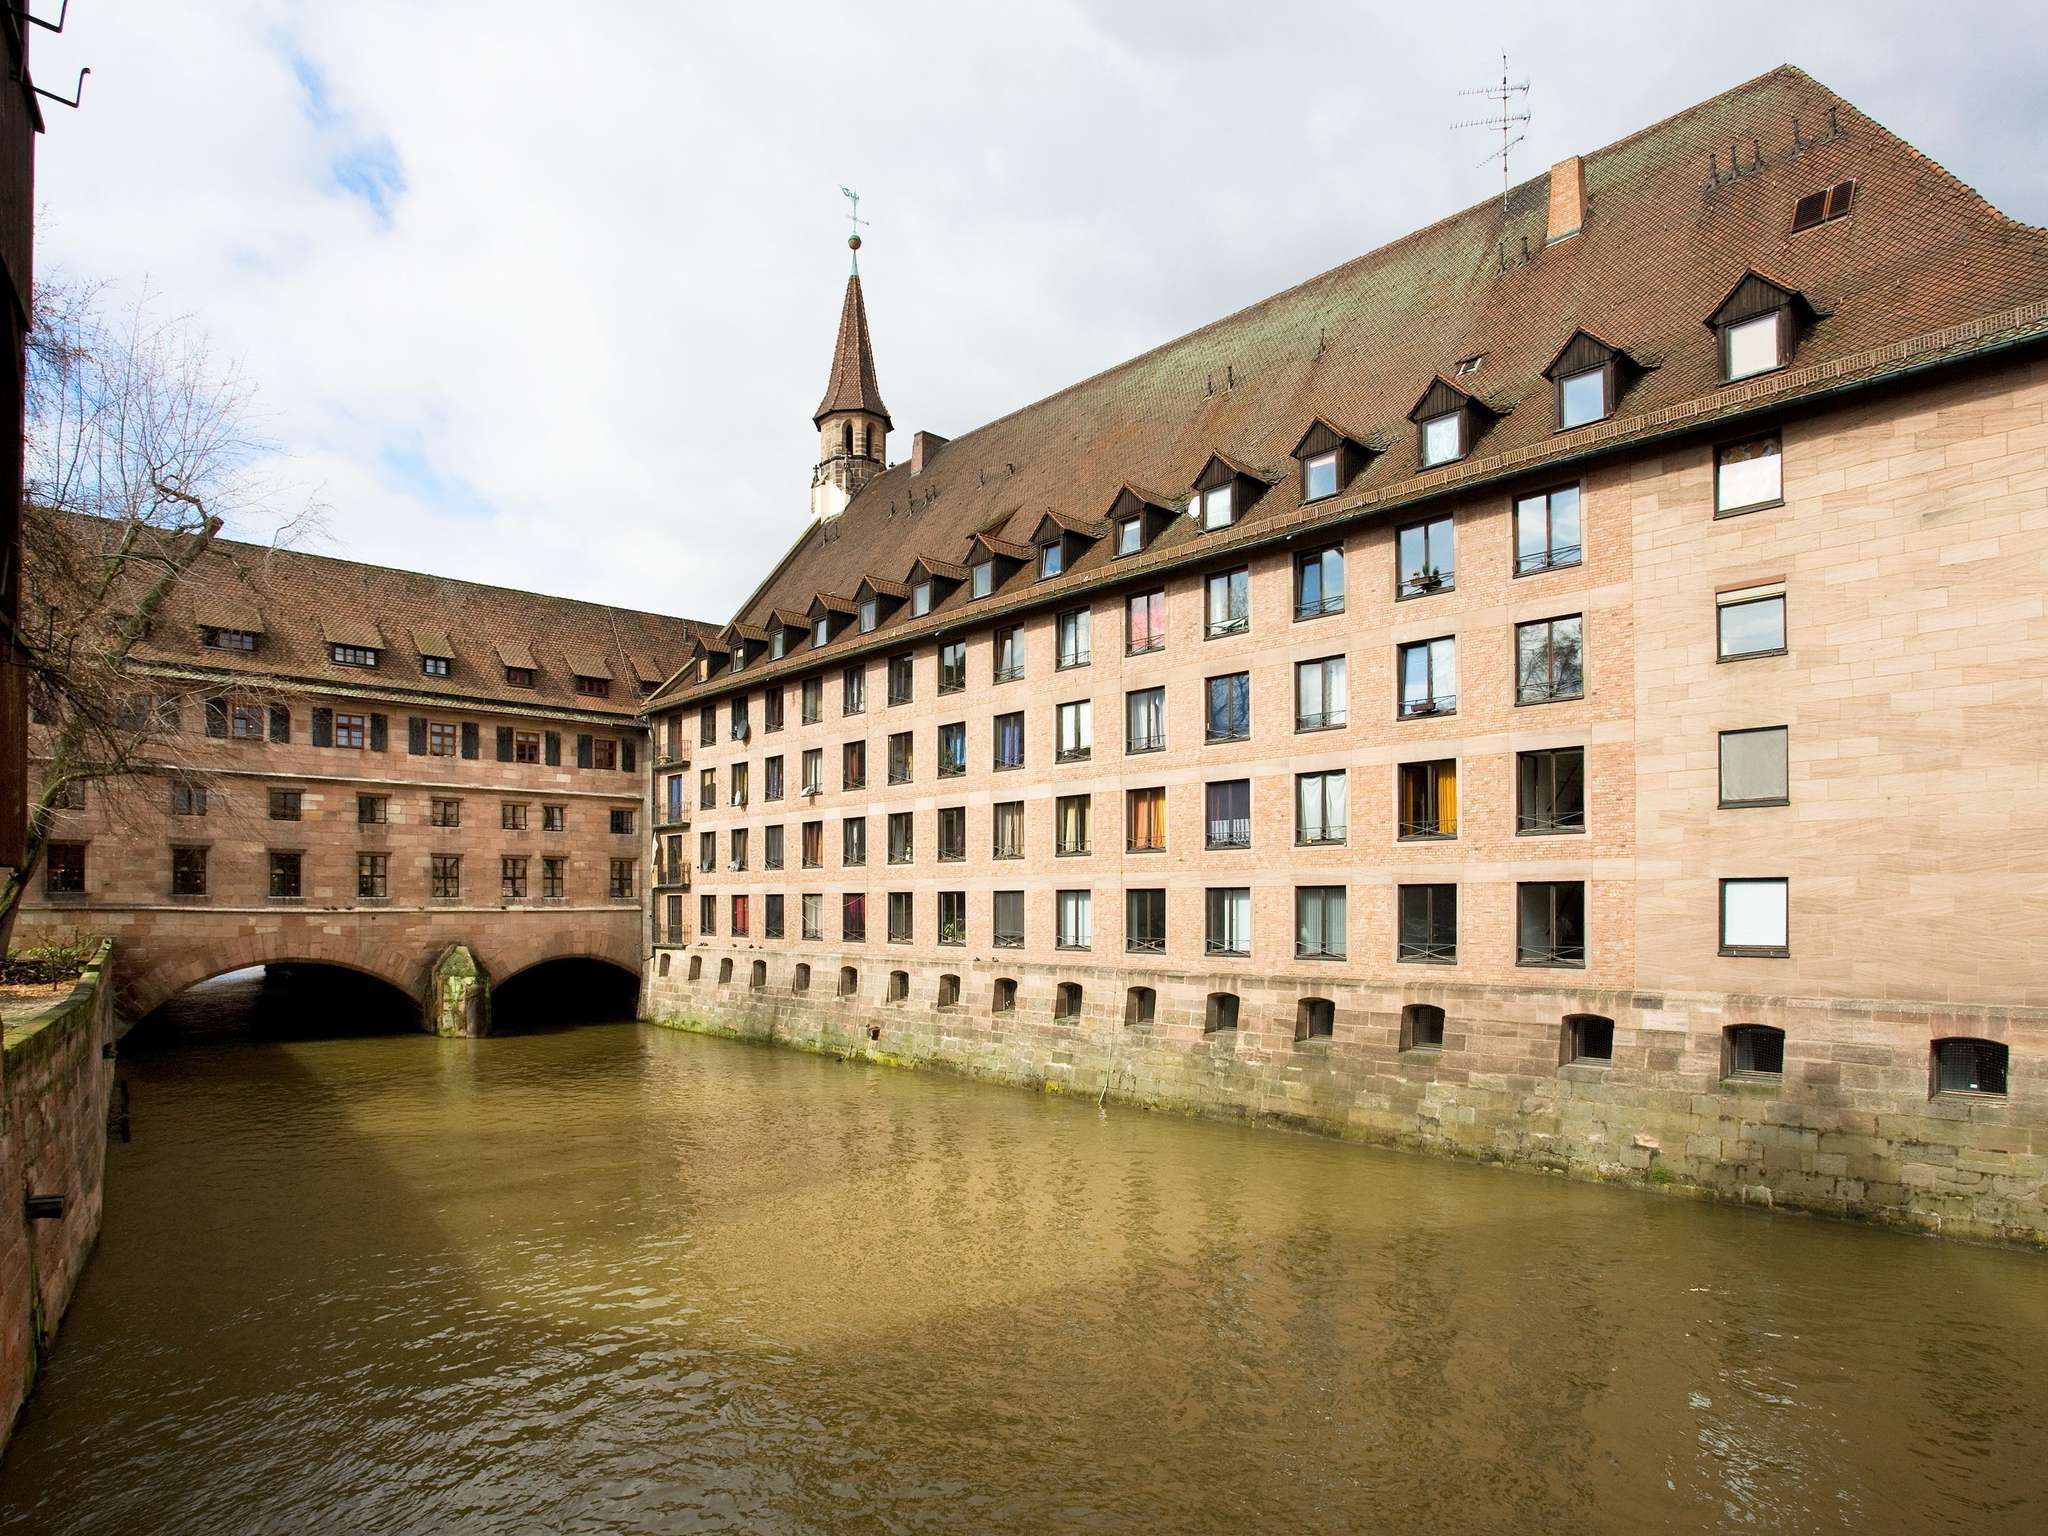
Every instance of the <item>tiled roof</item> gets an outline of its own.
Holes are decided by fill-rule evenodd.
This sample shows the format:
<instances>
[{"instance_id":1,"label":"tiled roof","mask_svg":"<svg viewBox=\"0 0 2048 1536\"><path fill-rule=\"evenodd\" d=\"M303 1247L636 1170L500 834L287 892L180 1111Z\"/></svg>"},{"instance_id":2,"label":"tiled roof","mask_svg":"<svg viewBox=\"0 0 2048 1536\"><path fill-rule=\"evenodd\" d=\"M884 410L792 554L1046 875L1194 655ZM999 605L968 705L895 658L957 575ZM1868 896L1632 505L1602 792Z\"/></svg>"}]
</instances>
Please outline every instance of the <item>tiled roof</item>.
<instances>
[{"instance_id":1,"label":"tiled roof","mask_svg":"<svg viewBox=\"0 0 2048 1536\"><path fill-rule=\"evenodd\" d=\"M1633 425L1695 419L1770 392L1838 382L1890 366L1864 355L2048 299L2048 232L2007 219L1954 176L1798 69L1786 65L1582 158L1586 211L1579 234L1546 246L1547 174L952 440L913 483L902 462L874 478L835 520L810 526L748 605L748 618L795 606L907 557L961 562L978 533L993 547L1019 548L1048 511L1085 519L1102 516L1126 486L1170 487L1136 494L1170 510L1184 504L1195 477L1218 451L1245 465L1283 465L1317 416L1378 451L1341 495L1304 512L1291 473L1258 498L1239 527L1207 536L1179 517L1147 548L1145 566L1201 556L1271 524L1395 502L1463 481L1490 465L1522 469L1630 436ZM1727 387L1707 318L1752 270L1804 297L1815 312L1786 373ZM1580 328L1656 367L1632 372L1610 422L1559 434L1552 385L1541 372ZM1470 461L1424 473L1408 411L1438 376L1492 412ZM1851 215L1792 234L1793 207L1805 193L1852 177L1859 186ZM1115 556L1109 541L1085 551L1042 595L1103 576ZM935 621L969 601L962 591L948 597ZM1741 145L1740 172L1730 175L1729 145Z\"/></svg>"},{"instance_id":2,"label":"tiled roof","mask_svg":"<svg viewBox=\"0 0 2048 1536\"><path fill-rule=\"evenodd\" d=\"M862 411L878 416L893 430L893 425L880 395L858 273L849 277L827 390L813 420L820 424L827 415L841 411Z\"/></svg>"},{"instance_id":3,"label":"tiled roof","mask_svg":"<svg viewBox=\"0 0 2048 1536\"><path fill-rule=\"evenodd\" d=\"M608 699L576 694L575 669L595 665L599 676L650 676L625 662L629 647L662 668L657 683L681 667L691 635L711 632L711 626L692 621L228 540L217 540L172 592L133 656L142 663L261 678L295 686L390 690L455 699L498 698L526 709L545 704L630 717L642 707L636 690L615 688ZM262 639L251 654L203 646L201 626L248 628L245 617L259 613ZM332 644L372 644L384 653L375 672L331 661ZM78 517L68 521L82 540L97 542L107 539L114 525ZM423 676L420 655L446 655L454 663L446 677ZM535 669L534 687L507 687L503 668L530 665Z\"/></svg>"}]
</instances>

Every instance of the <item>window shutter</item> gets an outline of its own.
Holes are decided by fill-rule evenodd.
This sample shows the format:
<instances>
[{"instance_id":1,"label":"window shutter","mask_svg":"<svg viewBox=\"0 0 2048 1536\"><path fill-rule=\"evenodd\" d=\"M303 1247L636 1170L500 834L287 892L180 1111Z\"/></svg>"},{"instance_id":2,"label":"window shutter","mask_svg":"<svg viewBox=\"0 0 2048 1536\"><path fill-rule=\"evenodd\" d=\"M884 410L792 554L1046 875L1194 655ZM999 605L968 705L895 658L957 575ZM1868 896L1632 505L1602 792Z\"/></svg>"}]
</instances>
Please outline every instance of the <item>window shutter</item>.
<instances>
[{"instance_id":1,"label":"window shutter","mask_svg":"<svg viewBox=\"0 0 2048 1536\"><path fill-rule=\"evenodd\" d=\"M593 736L586 733L579 733L576 739L576 763L579 768L591 768L593 759Z\"/></svg>"},{"instance_id":2,"label":"window shutter","mask_svg":"<svg viewBox=\"0 0 2048 1536\"><path fill-rule=\"evenodd\" d=\"M209 737L221 738L226 736L228 729L226 700L218 698L208 698L205 702L206 717L205 734Z\"/></svg>"},{"instance_id":3,"label":"window shutter","mask_svg":"<svg viewBox=\"0 0 2048 1536\"><path fill-rule=\"evenodd\" d=\"M369 746L371 751L382 752L388 750L388 718L382 713L372 713L369 718Z\"/></svg>"},{"instance_id":4,"label":"window shutter","mask_svg":"<svg viewBox=\"0 0 2048 1536\"><path fill-rule=\"evenodd\" d=\"M425 755L427 748L427 722L424 717L412 716L408 718L408 754L413 755Z\"/></svg>"},{"instance_id":5,"label":"window shutter","mask_svg":"<svg viewBox=\"0 0 2048 1536\"><path fill-rule=\"evenodd\" d=\"M317 747L330 747L332 743L332 729L333 711L329 708L315 708L312 712L312 744Z\"/></svg>"},{"instance_id":6,"label":"window shutter","mask_svg":"<svg viewBox=\"0 0 2048 1536\"><path fill-rule=\"evenodd\" d=\"M460 750L461 757L466 760L476 760L480 755L480 728L476 722L463 722L461 726Z\"/></svg>"},{"instance_id":7,"label":"window shutter","mask_svg":"<svg viewBox=\"0 0 2048 1536\"><path fill-rule=\"evenodd\" d=\"M291 718L289 706L273 703L269 708L269 738L274 743L289 743L291 739Z\"/></svg>"},{"instance_id":8,"label":"window shutter","mask_svg":"<svg viewBox=\"0 0 2048 1536\"><path fill-rule=\"evenodd\" d=\"M620 755L619 760L620 766L623 771L631 772L635 770L636 762L636 744L630 740L623 740L620 745Z\"/></svg>"},{"instance_id":9,"label":"window shutter","mask_svg":"<svg viewBox=\"0 0 2048 1536\"><path fill-rule=\"evenodd\" d=\"M500 762L510 762L513 758L513 729L507 726L496 727L495 748L496 760Z\"/></svg>"},{"instance_id":10,"label":"window shutter","mask_svg":"<svg viewBox=\"0 0 2048 1536\"><path fill-rule=\"evenodd\" d=\"M547 766L561 766L561 738L559 732L549 731L544 734L544 761Z\"/></svg>"}]
</instances>

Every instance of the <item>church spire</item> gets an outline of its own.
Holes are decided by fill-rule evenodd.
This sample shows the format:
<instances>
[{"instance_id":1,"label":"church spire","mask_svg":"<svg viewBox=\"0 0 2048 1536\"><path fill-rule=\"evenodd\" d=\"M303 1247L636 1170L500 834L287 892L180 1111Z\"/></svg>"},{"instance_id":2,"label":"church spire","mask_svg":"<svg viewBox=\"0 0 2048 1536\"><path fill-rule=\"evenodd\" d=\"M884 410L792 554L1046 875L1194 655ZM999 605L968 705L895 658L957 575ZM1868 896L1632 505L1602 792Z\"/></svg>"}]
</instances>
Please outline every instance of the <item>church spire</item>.
<instances>
[{"instance_id":1,"label":"church spire","mask_svg":"<svg viewBox=\"0 0 2048 1536\"><path fill-rule=\"evenodd\" d=\"M860 279L857 272L848 278L827 389L814 417L814 425L822 425L828 415L845 412L865 414L879 418L885 429L894 427L880 395ZM858 243L857 234L849 244Z\"/></svg>"},{"instance_id":2,"label":"church spire","mask_svg":"<svg viewBox=\"0 0 2048 1536\"><path fill-rule=\"evenodd\" d=\"M837 516L886 465L886 440L893 424L880 393L857 264L848 279L827 388L813 419L820 436L820 454L812 481L812 513L820 522ZM847 243L856 256L861 244L856 193L842 187L853 211L854 228Z\"/></svg>"}]
</instances>

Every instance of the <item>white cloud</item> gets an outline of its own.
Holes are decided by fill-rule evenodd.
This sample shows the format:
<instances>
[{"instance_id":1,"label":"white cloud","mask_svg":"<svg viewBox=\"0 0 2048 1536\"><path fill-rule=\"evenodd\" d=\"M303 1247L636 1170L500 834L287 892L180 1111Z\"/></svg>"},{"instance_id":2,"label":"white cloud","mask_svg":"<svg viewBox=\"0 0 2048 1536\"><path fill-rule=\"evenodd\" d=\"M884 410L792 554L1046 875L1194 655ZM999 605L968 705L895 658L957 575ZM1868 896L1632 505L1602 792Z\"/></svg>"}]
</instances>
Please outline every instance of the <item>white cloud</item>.
<instances>
[{"instance_id":1,"label":"white cloud","mask_svg":"<svg viewBox=\"0 0 2048 1536\"><path fill-rule=\"evenodd\" d=\"M719 7L252 0L98 1L75 10L65 36L36 40L45 84L93 66L84 110L51 109L39 167L45 265L157 287L170 307L197 316L263 385L267 429L287 450L286 474L323 490L333 553L701 616L725 618L806 517L812 410L822 389L845 270L839 182L863 190L869 312L900 453L918 426L953 434L1487 195L1483 138L1447 132L1459 87L1486 80L1503 45L1537 84L1518 175L1603 143L1790 57L1928 150L2017 217L2048 213L2048 180L2024 136L1986 133L2002 100L2021 121L2048 26L2000 7L1928 30L1865 5L1822 11L1742 0L1699 10L1466 7L1448 36L1435 12L1275 3Z\"/></svg>"}]
</instances>

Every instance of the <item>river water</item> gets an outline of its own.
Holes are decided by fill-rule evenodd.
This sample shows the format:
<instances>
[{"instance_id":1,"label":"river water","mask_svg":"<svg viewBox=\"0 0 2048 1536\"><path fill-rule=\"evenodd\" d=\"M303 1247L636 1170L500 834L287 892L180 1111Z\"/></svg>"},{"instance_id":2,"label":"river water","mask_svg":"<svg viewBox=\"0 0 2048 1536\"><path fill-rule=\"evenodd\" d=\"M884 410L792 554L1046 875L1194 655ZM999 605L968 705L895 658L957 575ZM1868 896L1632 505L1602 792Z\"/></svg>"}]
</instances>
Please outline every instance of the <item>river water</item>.
<instances>
[{"instance_id":1,"label":"river water","mask_svg":"<svg viewBox=\"0 0 2048 1536\"><path fill-rule=\"evenodd\" d=\"M231 988L191 993L174 1045L125 1054L135 1139L110 1149L107 1224L38 1395L0 1467L0 1531L36 1533L1210 1531L2048 1531L2048 1259L1782 1215L1734 1210L907 1073L615 1023L457 1043L412 1034L293 1040L212 1027L249 1001Z\"/></svg>"}]
</instances>

